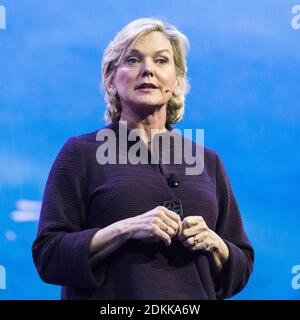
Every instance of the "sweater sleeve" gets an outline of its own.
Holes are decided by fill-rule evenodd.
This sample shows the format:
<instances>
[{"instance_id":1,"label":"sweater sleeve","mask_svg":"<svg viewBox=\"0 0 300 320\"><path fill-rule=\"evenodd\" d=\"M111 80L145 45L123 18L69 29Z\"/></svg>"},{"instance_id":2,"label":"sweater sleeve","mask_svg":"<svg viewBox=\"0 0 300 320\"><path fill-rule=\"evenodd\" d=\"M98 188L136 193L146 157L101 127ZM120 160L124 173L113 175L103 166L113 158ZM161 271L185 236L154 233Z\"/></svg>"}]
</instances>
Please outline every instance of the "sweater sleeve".
<instances>
[{"instance_id":1,"label":"sweater sleeve","mask_svg":"<svg viewBox=\"0 0 300 320\"><path fill-rule=\"evenodd\" d=\"M254 251L246 235L238 206L227 175L224 167L218 155L216 153L216 184L219 209L219 216L216 228L216 232L223 240L226 244L229 250L229 258L226 262L216 278L216 293L218 299L228 298L236 294L244 288L253 270L254 255Z\"/></svg>"},{"instance_id":2,"label":"sweater sleeve","mask_svg":"<svg viewBox=\"0 0 300 320\"><path fill-rule=\"evenodd\" d=\"M32 247L33 260L40 276L43 281L54 284L82 288L87 288L97 285L101 280L101 271L96 279L89 263L89 248L92 237L100 228L85 229L86 205L86 178L84 173L81 155L77 140L73 137L66 142L55 159L49 174L43 198L38 229L38 233Z\"/></svg>"}]
</instances>

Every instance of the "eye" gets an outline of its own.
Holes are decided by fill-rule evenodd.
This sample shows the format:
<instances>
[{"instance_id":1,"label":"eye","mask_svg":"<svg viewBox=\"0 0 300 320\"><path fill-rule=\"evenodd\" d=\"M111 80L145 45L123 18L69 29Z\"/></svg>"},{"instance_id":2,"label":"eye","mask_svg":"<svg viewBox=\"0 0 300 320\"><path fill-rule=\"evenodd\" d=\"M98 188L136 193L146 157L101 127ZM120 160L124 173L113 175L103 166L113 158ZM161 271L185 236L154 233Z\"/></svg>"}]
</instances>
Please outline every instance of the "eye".
<instances>
[{"instance_id":1,"label":"eye","mask_svg":"<svg viewBox=\"0 0 300 320\"><path fill-rule=\"evenodd\" d=\"M128 57L126 60L127 63L130 64L134 64L139 62L139 59L136 57Z\"/></svg>"},{"instance_id":2,"label":"eye","mask_svg":"<svg viewBox=\"0 0 300 320\"><path fill-rule=\"evenodd\" d=\"M167 58L159 58L155 61L158 62L160 64L165 64L169 61L168 60Z\"/></svg>"}]
</instances>

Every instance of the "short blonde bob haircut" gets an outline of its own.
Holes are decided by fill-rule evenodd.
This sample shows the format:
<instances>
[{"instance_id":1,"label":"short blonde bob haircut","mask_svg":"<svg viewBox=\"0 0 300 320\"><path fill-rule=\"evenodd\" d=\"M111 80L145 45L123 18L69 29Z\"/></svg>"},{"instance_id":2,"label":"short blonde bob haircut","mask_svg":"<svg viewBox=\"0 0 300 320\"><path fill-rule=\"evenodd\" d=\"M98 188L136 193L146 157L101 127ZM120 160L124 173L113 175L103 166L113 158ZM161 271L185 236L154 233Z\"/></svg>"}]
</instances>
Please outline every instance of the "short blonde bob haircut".
<instances>
[{"instance_id":1,"label":"short blonde bob haircut","mask_svg":"<svg viewBox=\"0 0 300 320\"><path fill-rule=\"evenodd\" d=\"M101 88L104 94L106 103L106 108L104 118L107 124L120 120L122 109L120 99L117 92L109 87L112 83L117 67L120 64L127 49L133 42L153 31L158 31L163 33L169 40L172 46L174 54L174 62L177 75L180 81L180 87L178 92L168 101L167 108L166 126L177 123L182 119L184 112L184 106L185 96L189 90L189 83L186 75L187 71L186 60L186 55L189 48L189 42L186 36L182 33L174 26L160 19L154 18L141 18L131 22L122 29L109 44L105 50L102 61L102 79Z\"/></svg>"}]
</instances>

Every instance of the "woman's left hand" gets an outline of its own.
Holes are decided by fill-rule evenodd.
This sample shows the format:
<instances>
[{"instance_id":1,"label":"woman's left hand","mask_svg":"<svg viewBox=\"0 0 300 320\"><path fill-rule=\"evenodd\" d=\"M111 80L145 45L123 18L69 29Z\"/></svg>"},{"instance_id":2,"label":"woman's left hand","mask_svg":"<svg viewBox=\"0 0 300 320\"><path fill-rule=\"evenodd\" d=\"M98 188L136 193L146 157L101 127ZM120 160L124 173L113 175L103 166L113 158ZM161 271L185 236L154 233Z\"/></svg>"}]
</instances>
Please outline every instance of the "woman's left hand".
<instances>
[{"instance_id":1,"label":"woman's left hand","mask_svg":"<svg viewBox=\"0 0 300 320\"><path fill-rule=\"evenodd\" d=\"M202 216L189 216L185 217L182 223L182 234L178 235L178 239L183 242L183 245L188 249L192 251L202 250L208 252L212 253L212 255L216 264L218 271L220 271L223 265L228 259L229 255L229 251L227 246L225 243L213 230L209 229L205 221Z\"/></svg>"}]
</instances>

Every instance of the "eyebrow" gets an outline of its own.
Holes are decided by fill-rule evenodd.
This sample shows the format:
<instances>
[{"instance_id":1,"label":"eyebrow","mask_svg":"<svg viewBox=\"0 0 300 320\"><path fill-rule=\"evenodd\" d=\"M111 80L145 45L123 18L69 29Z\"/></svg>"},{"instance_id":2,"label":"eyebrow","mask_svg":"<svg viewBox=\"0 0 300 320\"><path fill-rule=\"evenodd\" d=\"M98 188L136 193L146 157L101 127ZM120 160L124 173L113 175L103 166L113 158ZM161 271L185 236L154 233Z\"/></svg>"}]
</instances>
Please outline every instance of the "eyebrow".
<instances>
[{"instance_id":1,"label":"eyebrow","mask_svg":"<svg viewBox=\"0 0 300 320\"><path fill-rule=\"evenodd\" d=\"M127 52L127 56L129 54L138 54L142 55L142 54L139 50L135 49L130 49L128 53ZM159 50L154 53L156 54L164 52L168 52L170 55L170 50L168 49L161 49L163 50Z\"/></svg>"}]
</instances>

